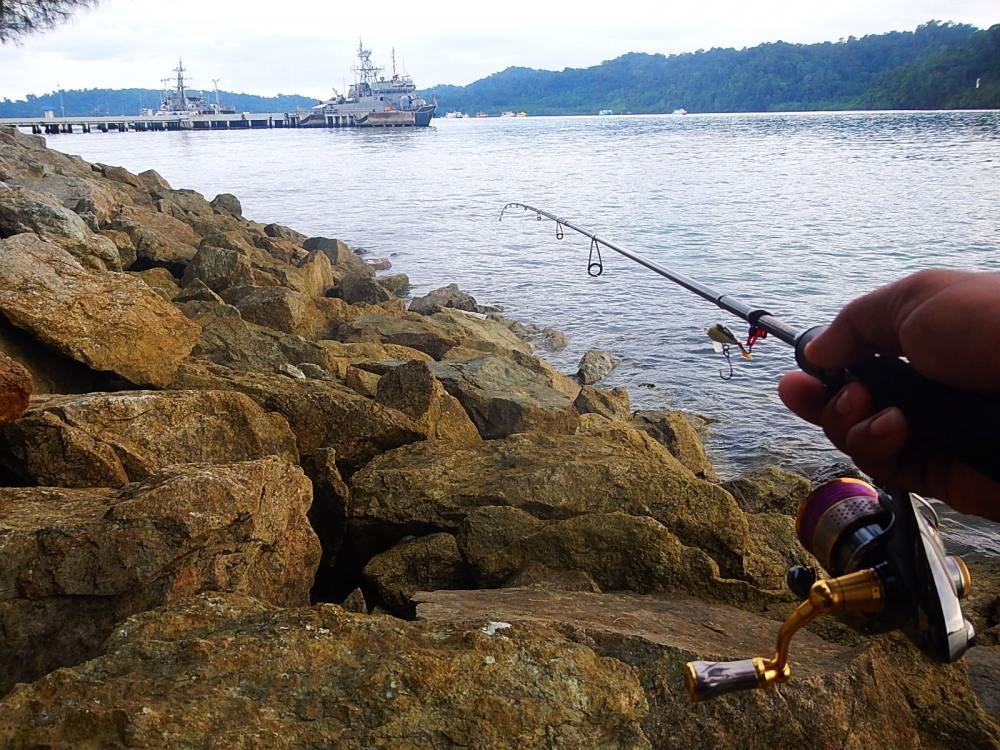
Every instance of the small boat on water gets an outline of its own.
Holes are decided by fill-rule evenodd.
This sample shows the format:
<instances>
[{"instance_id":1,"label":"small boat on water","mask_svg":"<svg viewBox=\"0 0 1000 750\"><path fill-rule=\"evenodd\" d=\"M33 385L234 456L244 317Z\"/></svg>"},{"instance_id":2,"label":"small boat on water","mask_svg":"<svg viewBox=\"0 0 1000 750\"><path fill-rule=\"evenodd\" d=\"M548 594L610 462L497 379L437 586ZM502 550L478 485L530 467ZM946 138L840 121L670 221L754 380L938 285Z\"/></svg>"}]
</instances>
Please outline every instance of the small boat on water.
<instances>
[{"instance_id":1,"label":"small boat on water","mask_svg":"<svg viewBox=\"0 0 1000 750\"><path fill-rule=\"evenodd\" d=\"M468 117L464 112L458 111L453 111L447 113L444 115L445 119L463 119Z\"/></svg>"},{"instance_id":2,"label":"small boat on water","mask_svg":"<svg viewBox=\"0 0 1000 750\"><path fill-rule=\"evenodd\" d=\"M512 111L505 111L500 114L500 117L514 117L515 113Z\"/></svg>"},{"instance_id":3,"label":"small boat on water","mask_svg":"<svg viewBox=\"0 0 1000 750\"><path fill-rule=\"evenodd\" d=\"M601 109L598 113L599 115L604 116L612 115L614 114L613 110L609 109Z\"/></svg>"},{"instance_id":4,"label":"small boat on water","mask_svg":"<svg viewBox=\"0 0 1000 750\"><path fill-rule=\"evenodd\" d=\"M517 118L524 118L528 117L527 113L522 111L521 112L517 112L514 116Z\"/></svg>"},{"instance_id":5,"label":"small boat on water","mask_svg":"<svg viewBox=\"0 0 1000 750\"><path fill-rule=\"evenodd\" d=\"M671 113L674 115L684 115L688 114L687 110L682 108L678 108L680 109L676 109Z\"/></svg>"}]
</instances>

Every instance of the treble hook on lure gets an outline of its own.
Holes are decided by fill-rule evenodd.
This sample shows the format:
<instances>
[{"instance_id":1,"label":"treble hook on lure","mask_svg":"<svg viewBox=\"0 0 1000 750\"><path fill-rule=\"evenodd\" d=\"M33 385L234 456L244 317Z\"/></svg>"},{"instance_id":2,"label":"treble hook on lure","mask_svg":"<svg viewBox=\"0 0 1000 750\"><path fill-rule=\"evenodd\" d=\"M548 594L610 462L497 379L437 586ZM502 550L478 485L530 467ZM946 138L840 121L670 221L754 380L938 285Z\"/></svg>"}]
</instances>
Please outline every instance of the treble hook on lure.
<instances>
[{"instance_id":1,"label":"treble hook on lure","mask_svg":"<svg viewBox=\"0 0 1000 750\"><path fill-rule=\"evenodd\" d=\"M730 355L730 348L734 345L738 347L741 355L746 361L752 359L752 355L735 336L729 328L722 324L716 324L705 331L712 342L713 348L717 353L721 353L725 358L729 369L728 374L724 374L722 370L719 371L720 379L729 380L733 378L733 367Z\"/></svg>"}]
</instances>

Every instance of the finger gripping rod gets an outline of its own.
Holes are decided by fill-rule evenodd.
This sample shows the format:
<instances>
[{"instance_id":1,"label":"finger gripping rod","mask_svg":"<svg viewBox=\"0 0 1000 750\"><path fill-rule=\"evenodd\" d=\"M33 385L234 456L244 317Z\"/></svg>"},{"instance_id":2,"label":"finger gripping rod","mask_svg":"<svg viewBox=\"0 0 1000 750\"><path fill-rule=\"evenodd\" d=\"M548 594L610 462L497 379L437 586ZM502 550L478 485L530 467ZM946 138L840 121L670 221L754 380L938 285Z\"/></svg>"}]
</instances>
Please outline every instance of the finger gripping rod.
<instances>
[{"instance_id":1,"label":"finger gripping rod","mask_svg":"<svg viewBox=\"0 0 1000 750\"><path fill-rule=\"evenodd\" d=\"M805 346L823 330L823 326L802 330L794 329L779 318L733 296L721 293L692 278L661 265L603 238L565 218L524 203L510 202L500 212L501 221L507 209L520 208L540 219L544 217L557 223L557 237L562 238L562 228L568 228L590 239L593 246L603 246L637 263L753 325L764 329L771 336L793 347L797 364L804 371L820 379L834 392L851 380L862 382L871 391L876 411L895 405L907 418L911 441L955 457L996 481L1000 481L1000 401L961 391L923 377L901 358L876 356L842 371L833 372L820 370L812 365L805 356Z\"/></svg>"}]
</instances>

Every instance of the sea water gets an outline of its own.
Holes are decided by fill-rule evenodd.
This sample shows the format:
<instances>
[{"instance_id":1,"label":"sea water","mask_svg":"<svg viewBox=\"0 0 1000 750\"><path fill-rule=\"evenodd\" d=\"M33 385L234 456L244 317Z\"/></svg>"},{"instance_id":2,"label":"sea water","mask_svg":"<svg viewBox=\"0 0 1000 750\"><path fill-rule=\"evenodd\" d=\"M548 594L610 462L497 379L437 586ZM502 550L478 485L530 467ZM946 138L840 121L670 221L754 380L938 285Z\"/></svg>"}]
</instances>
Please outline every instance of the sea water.
<instances>
[{"instance_id":1,"label":"sea water","mask_svg":"<svg viewBox=\"0 0 1000 750\"><path fill-rule=\"evenodd\" d=\"M416 295L454 281L484 304L503 304L509 317L559 328L570 337L567 349L546 356L569 373L588 348L610 349L624 360L601 385L629 387L634 408L682 408L712 421L704 441L722 476L771 462L809 473L841 459L819 431L786 412L776 395L777 379L794 365L789 347L769 339L758 344L750 363L735 357L733 379L720 379L729 370L704 333L718 321L744 336L745 324L609 250L603 250L604 274L594 279L586 274L589 240L568 231L557 241L553 224L516 211L498 223L500 208L509 201L525 202L556 213L651 259L771 312L799 328L827 322L850 298L927 266L1000 271L1000 112L878 113L435 119L430 128L380 130L278 130L52 135L49 145L94 161L122 165L134 171L157 169L173 186L192 188L206 194L235 193L249 219L286 224L304 233L339 238L410 275ZM1000 554L1000 533L983 521L947 517L951 544Z\"/></svg>"}]
</instances>

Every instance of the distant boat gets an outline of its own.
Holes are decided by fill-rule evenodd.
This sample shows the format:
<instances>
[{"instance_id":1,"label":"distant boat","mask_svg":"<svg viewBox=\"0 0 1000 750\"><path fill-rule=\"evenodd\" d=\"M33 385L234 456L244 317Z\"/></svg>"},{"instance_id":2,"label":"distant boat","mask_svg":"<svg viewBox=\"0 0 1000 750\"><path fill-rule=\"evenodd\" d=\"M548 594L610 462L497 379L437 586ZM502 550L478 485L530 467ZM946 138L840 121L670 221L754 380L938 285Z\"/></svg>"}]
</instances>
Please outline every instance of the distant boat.
<instances>
[{"instance_id":1,"label":"distant boat","mask_svg":"<svg viewBox=\"0 0 1000 750\"><path fill-rule=\"evenodd\" d=\"M445 119L462 119L467 117L466 113L459 111L453 111L445 114Z\"/></svg>"},{"instance_id":2,"label":"distant boat","mask_svg":"<svg viewBox=\"0 0 1000 750\"><path fill-rule=\"evenodd\" d=\"M475 117L478 118L486 118L490 116L485 112L480 111L476 113Z\"/></svg>"},{"instance_id":3,"label":"distant boat","mask_svg":"<svg viewBox=\"0 0 1000 750\"><path fill-rule=\"evenodd\" d=\"M609 109L603 109L598 112L598 114L604 116L608 115L612 115L614 114L613 110Z\"/></svg>"},{"instance_id":4,"label":"distant boat","mask_svg":"<svg viewBox=\"0 0 1000 750\"><path fill-rule=\"evenodd\" d=\"M500 116L503 117L514 117L515 113L512 111L503 111Z\"/></svg>"},{"instance_id":5,"label":"distant boat","mask_svg":"<svg viewBox=\"0 0 1000 750\"><path fill-rule=\"evenodd\" d=\"M515 117L519 118L523 118L528 117L527 113L522 111L515 114Z\"/></svg>"},{"instance_id":6,"label":"distant boat","mask_svg":"<svg viewBox=\"0 0 1000 750\"><path fill-rule=\"evenodd\" d=\"M676 109L671 113L674 115L684 115L688 114L687 110L682 108L678 108L680 109Z\"/></svg>"}]
</instances>

